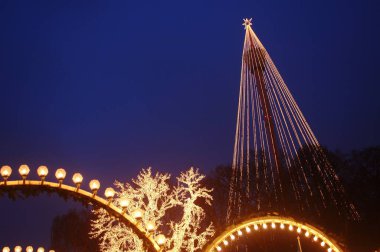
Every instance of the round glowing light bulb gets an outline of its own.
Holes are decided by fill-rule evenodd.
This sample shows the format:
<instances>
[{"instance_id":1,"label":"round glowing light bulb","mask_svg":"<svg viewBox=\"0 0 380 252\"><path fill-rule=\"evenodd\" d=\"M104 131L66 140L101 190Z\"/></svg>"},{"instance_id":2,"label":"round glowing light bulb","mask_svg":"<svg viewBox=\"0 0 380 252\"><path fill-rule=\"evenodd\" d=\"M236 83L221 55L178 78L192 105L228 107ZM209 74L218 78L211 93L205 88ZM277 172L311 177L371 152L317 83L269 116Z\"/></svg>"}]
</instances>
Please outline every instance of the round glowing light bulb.
<instances>
[{"instance_id":1,"label":"round glowing light bulb","mask_svg":"<svg viewBox=\"0 0 380 252\"><path fill-rule=\"evenodd\" d=\"M146 227L147 231L153 231L155 228L155 223L152 221L150 221L146 223Z\"/></svg>"},{"instance_id":2,"label":"round glowing light bulb","mask_svg":"<svg viewBox=\"0 0 380 252\"><path fill-rule=\"evenodd\" d=\"M6 165L4 167L3 165L0 171L1 175L3 178L5 180L9 178L12 172L12 170L10 166Z\"/></svg>"},{"instance_id":3,"label":"round glowing light bulb","mask_svg":"<svg viewBox=\"0 0 380 252\"><path fill-rule=\"evenodd\" d=\"M223 249L219 246L218 245L216 249L218 250L216 251L221 251Z\"/></svg>"},{"instance_id":4,"label":"round glowing light bulb","mask_svg":"<svg viewBox=\"0 0 380 252\"><path fill-rule=\"evenodd\" d=\"M318 240L318 237L316 236L314 236L313 240L316 241Z\"/></svg>"},{"instance_id":5,"label":"round glowing light bulb","mask_svg":"<svg viewBox=\"0 0 380 252\"><path fill-rule=\"evenodd\" d=\"M15 252L21 252L22 251L22 247L20 246L15 246L14 251Z\"/></svg>"},{"instance_id":6,"label":"round glowing light bulb","mask_svg":"<svg viewBox=\"0 0 380 252\"><path fill-rule=\"evenodd\" d=\"M142 210L138 209L137 209L133 211L132 216L134 219L138 219L142 218L143 214Z\"/></svg>"},{"instance_id":7,"label":"round glowing light bulb","mask_svg":"<svg viewBox=\"0 0 380 252\"><path fill-rule=\"evenodd\" d=\"M264 230L265 229L267 229L267 224L265 222L263 225Z\"/></svg>"},{"instance_id":8,"label":"round glowing light bulb","mask_svg":"<svg viewBox=\"0 0 380 252\"><path fill-rule=\"evenodd\" d=\"M130 202L128 198L124 197L124 198L119 199L119 203L120 207L125 208L129 205Z\"/></svg>"},{"instance_id":9,"label":"round glowing light bulb","mask_svg":"<svg viewBox=\"0 0 380 252\"><path fill-rule=\"evenodd\" d=\"M291 225L289 225L289 230L292 231L293 231L293 226Z\"/></svg>"},{"instance_id":10,"label":"round glowing light bulb","mask_svg":"<svg viewBox=\"0 0 380 252\"><path fill-rule=\"evenodd\" d=\"M258 230L259 229L258 225L255 224L254 227L255 230Z\"/></svg>"},{"instance_id":11,"label":"round glowing light bulb","mask_svg":"<svg viewBox=\"0 0 380 252\"><path fill-rule=\"evenodd\" d=\"M91 190L95 193L100 187L100 183L99 180L94 179L90 181L89 186Z\"/></svg>"},{"instance_id":12,"label":"round glowing light bulb","mask_svg":"<svg viewBox=\"0 0 380 252\"><path fill-rule=\"evenodd\" d=\"M239 236L243 236L241 235L243 234L241 230L237 230L239 231L237 232Z\"/></svg>"},{"instance_id":13,"label":"round glowing light bulb","mask_svg":"<svg viewBox=\"0 0 380 252\"><path fill-rule=\"evenodd\" d=\"M26 164L20 166L18 172L19 170L19 174L22 176L23 180L24 178L25 180L28 175L30 171L29 167L27 166L29 165L24 165Z\"/></svg>"},{"instance_id":14,"label":"round glowing light bulb","mask_svg":"<svg viewBox=\"0 0 380 252\"><path fill-rule=\"evenodd\" d=\"M307 236L308 238L310 234L307 230L305 233L306 238Z\"/></svg>"},{"instance_id":15,"label":"round glowing light bulb","mask_svg":"<svg viewBox=\"0 0 380 252\"><path fill-rule=\"evenodd\" d=\"M37 252L44 252L46 250L42 247L39 247L37 250Z\"/></svg>"},{"instance_id":16,"label":"round glowing light bulb","mask_svg":"<svg viewBox=\"0 0 380 252\"><path fill-rule=\"evenodd\" d=\"M224 240L223 243L226 247L228 244L229 244L227 240Z\"/></svg>"},{"instance_id":17,"label":"round glowing light bulb","mask_svg":"<svg viewBox=\"0 0 380 252\"><path fill-rule=\"evenodd\" d=\"M282 229L286 228L285 227L285 226L282 222L280 225L281 230Z\"/></svg>"},{"instance_id":18,"label":"round glowing light bulb","mask_svg":"<svg viewBox=\"0 0 380 252\"><path fill-rule=\"evenodd\" d=\"M165 244L166 240L166 238L163 234L159 234L161 235L156 236L156 241L158 245L162 245Z\"/></svg>"},{"instance_id":19,"label":"round glowing light bulb","mask_svg":"<svg viewBox=\"0 0 380 252\"><path fill-rule=\"evenodd\" d=\"M245 228L247 233L250 233L251 231L250 227L246 226L248 227Z\"/></svg>"},{"instance_id":20,"label":"round glowing light bulb","mask_svg":"<svg viewBox=\"0 0 380 252\"><path fill-rule=\"evenodd\" d=\"M62 168L60 168L56 170L55 175L56 179L60 182L61 182L65 179L66 175L66 171Z\"/></svg>"},{"instance_id":21,"label":"round glowing light bulb","mask_svg":"<svg viewBox=\"0 0 380 252\"><path fill-rule=\"evenodd\" d=\"M299 233L301 233L301 228L299 226L297 229L298 234Z\"/></svg>"},{"instance_id":22,"label":"round glowing light bulb","mask_svg":"<svg viewBox=\"0 0 380 252\"><path fill-rule=\"evenodd\" d=\"M328 250L328 252L332 252L332 248L328 248L327 252Z\"/></svg>"},{"instance_id":23,"label":"round glowing light bulb","mask_svg":"<svg viewBox=\"0 0 380 252\"><path fill-rule=\"evenodd\" d=\"M235 240L235 236L232 234L231 233L230 238L231 240Z\"/></svg>"},{"instance_id":24,"label":"round glowing light bulb","mask_svg":"<svg viewBox=\"0 0 380 252\"><path fill-rule=\"evenodd\" d=\"M3 247L2 252L10 252L10 248L8 247Z\"/></svg>"},{"instance_id":25,"label":"round glowing light bulb","mask_svg":"<svg viewBox=\"0 0 380 252\"><path fill-rule=\"evenodd\" d=\"M276 228L276 224L274 223L272 223L271 226L274 230Z\"/></svg>"},{"instance_id":26,"label":"round glowing light bulb","mask_svg":"<svg viewBox=\"0 0 380 252\"><path fill-rule=\"evenodd\" d=\"M32 246L28 246L27 248L26 246L26 252L33 252L33 247Z\"/></svg>"},{"instance_id":27,"label":"round glowing light bulb","mask_svg":"<svg viewBox=\"0 0 380 252\"><path fill-rule=\"evenodd\" d=\"M75 173L72 178L73 181L77 186L81 184L83 180L83 176L79 173Z\"/></svg>"},{"instance_id":28,"label":"round glowing light bulb","mask_svg":"<svg viewBox=\"0 0 380 252\"><path fill-rule=\"evenodd\" d=\"M39 166L37 170L37 173L40 178L43 179L48 175L48 168L45 166Z\"/></svg>"},{"instance_id":29,"label":"round glowing light bulb","mask_svg":"<svg viewBox=\"0 0 380 252\"><path fill-rule=\"evenodd\" d=\"M325 246L325 242L323 240L321 243L322 248L323 247Z\"/></svg>"},{"instance_id":30,"label":"round glowing light bulb","mask_svg":"<svg viewBox=\"0 0 380 252\"><path fill-rule=\"evenodd\" d=\"M105 197L109 199L113 198L115 194L115 190L111 187L107 187L109 188L106 188L105 193Z\"/></svg>"}]
</instances>

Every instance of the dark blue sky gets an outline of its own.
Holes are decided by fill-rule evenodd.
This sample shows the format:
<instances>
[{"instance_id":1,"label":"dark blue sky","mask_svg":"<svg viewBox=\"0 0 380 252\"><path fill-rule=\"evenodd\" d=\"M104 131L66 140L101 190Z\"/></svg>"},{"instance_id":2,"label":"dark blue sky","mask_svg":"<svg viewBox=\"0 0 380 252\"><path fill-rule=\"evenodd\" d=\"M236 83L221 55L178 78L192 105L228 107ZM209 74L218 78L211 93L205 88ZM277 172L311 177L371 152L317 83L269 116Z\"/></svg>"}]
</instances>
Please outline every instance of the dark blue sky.
<instances>
[{"instance_id":1,"label":"dark blue sky","mask_svg":"<svg viewBox=\"0 0 380 252\"><path fill-rule=\"evenodd\" d=\"M81 171L86 179L99 178L108 186L115 179L126 180L136 175L142 167L152 166L157 170L177 173L193 164L205 172L219 164L229 163L232 156L244 29L241 25L243 17L253 17L253 28L267 49L321 143L333 149L347 150L380 144L380 100L379 70L380 48L380 8L376 1L220 1L68 1L29 1L1 0L0 5L1 36L0 41L0 163L16 167L23 163L31 164L33 174L37 165L44 164L51 168L64 167L70 172ZM33 200L12 203L1 198L2 212L15 212L15 220L20 207L32 205L31 213L44 204L48 217L66 211L63 201L53 199L57 206L52 208L43 196L36 205ZM23 227L22 239L46 243L51 219L47 218L35 219ZM0 236L0 244L13 239L14 235ZM40 232L31 232L38 223Z\"/></svg>"}]
</instances>

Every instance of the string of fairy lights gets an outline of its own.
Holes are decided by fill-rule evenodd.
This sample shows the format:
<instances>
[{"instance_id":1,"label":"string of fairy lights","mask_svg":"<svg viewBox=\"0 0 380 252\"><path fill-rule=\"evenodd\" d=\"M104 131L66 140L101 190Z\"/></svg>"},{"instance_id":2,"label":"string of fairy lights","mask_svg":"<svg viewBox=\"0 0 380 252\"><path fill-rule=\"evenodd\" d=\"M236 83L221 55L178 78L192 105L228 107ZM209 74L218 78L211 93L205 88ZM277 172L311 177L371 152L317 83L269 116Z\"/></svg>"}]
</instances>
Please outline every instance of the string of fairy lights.
<instances>
[{"instance_id":1,"label":"string of fairy lights","mask_svg":"<svg viewBox=\"0 0 380 252\"><path fill-rule=\"evenodd\" d=\"M276 211L286 214L291 206L293 212L301 213L306 209L313 209L318 215L325 209L332 206L340 214L353 219L358 219L359 215L354 206L346 199L343 187L310 127L268 53L252 29L250 19L244 19L244 25L246 30L243 50L237 118L234 149L232 166L233 172L230 184L229 202L227 220L230 223L239 218L244 210L243 203L247 203L257 211Z\"/></svg>"},{"instance_id":2,"label":"string of fairy lights","mask_svg":"<svg viewBox=\"0 0 380 252\"><path fill-rule=\"evenodd\" d=\"M40 252L44 252L46 251L51 252L55 252L55 250L45 250L45 248L41 247L34 249L33 246L27 246L25 249L26 252L34 252L32 251ZM22 252L23 250L23 248L22 247L18 245L19 246L15 246L13 250L15 252ZM2 248L2 252L10 252L12 251L10 247L6 246Z\"/></svg>"},{"instance_id":3,"label":"string of fairy lights","mask_svg":"<svg viewBox=\"0 0 380 252\"><path fill-rule=\"evenodd\" d=\"M299 236L304 236L304 237L312 240L315 244L319 244L322 249L328 252L340 252L343 250L336 244L330 239L321 231L311 226L299 223L291 219L276 217L265 217L261 219L257 218L245 222L228 230L214 240L214 241L206 250L206 252L221 251L233 245L233 243L238 242L239 238L245 235L253 234L260 231L268 231L277 229L294 233Z\"/></svg>"},{"instance_id":4,"label":"string of fairy lights","mask_svg":"<svg viewBox=\"0 0 380 252\"><path fill-rule=\"evenodd\" d=\"M11 187L25 187L36 186L42 188L54 188L75 193L85 198L93 200L105 209L109 211L117 214L128 222L133 224L147 240L149 240L156 251L159 251L166 241L166 237L162 234L158 234L153 237L152 234L155 231L156 227L155 223L149 222L143 227L140 225L143 214L143 210L137 209L130 213L127 212L127 208L130 204L130 200L127 196L117 199L115 204L113 200L116 194L115 190L111 187L106 188L104 192L105 199L101 197L97 194L100 188L100 184L99 180L95 179L90 180L89 184L90 192L81 189L83 178L82 174L78 173L74 173L72 177L72 181L76 187L74 187L63 184L67 174L65 169L60 168L55 171L55 178L57 179L58 183L46 181L46 178L49 173L47 166L39 166L36 171L40 179L39 181L33 180L27 180L30 170L28 165L23 164L17 169L22 180L17 180L11 181L9 179L12 174L12 168L7 165L1 166L0 173L3 179L0 183L0 189ZM19 251L20 246L15 246L14 252ZM8 247L4 247L3 252L10 251ZM44 248L39 248L38 252L42 252ZM34 249L31 246L30 249Z\"/></svg>"}]
</instances>

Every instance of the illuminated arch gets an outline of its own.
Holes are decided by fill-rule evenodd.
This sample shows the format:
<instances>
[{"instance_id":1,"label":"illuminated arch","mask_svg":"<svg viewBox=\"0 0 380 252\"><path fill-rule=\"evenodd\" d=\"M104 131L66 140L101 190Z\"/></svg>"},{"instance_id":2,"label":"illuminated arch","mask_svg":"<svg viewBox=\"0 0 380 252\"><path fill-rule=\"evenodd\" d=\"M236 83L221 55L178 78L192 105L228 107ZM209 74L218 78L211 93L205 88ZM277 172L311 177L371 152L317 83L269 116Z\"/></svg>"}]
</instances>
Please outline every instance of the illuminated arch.
<instances>
[{"instance_id":1,"label":"illuminated arch","mask_svg":"<svg viewBox=\"0 0 380 252\"><path fill-rule=\"evenodd\" d=\"M303 235L313 240L314 242L319 243L322 248L329 252L343 252L343 250L334 240L329 237L323 232L315 227L304 223L298 222L291 218L274 216L267 216L263 217L256 217L243 222L237 225L233 225L228 228L220 235L207 247L205 251L208 252L222 251L223 248L236 241L238 237L244 235L248 233L254 232L259 229L266 229L268 230L276 228L298 233Z\"/></svg>"},{"instance_id":2,"label":"illuminated arch","mask_svg":"<svg viewBox=\"0 0 380 252\"><path fill-rule=\"evenodd\" d=\"M99 181L95 180L90 181L90 187L92 187L91 183L94 182L98 184L93 188L91 188L92 192L80 189L81 180L75 187L62 183L67 173L62 169L57 169L56 176L59 182L54 182L44 181L47 174L47 167L46 170L46 175L40 175L41 180L26 180L30 168L25 165L20 167L19 172L23 179L21 180L7 180L12 172L9 166L4 166L10 169L9 172L4 172L3 166L1 170L1 174L4 179L5 180L0 182L0 191L6 192L12 190L19 190L31 188L41 191L55 192L59 195L65 193L73 197L78 198L86 202L89 202L104 209L109 213L119 218L120 221L131 227L134 231L144 242L145 247L151 251L160 251L161 248L150 233L142 227L136 219L129 215L121 208L115 205L111 202L114 192L112 194L107 195L108 199L103 198L97 195L97 192L100 186ZM23 175L21 170L23 166L27 168L27 173ZM58 177L63 174L57 174L59 170L64 173L63 178ZM105 195L107 191L111 189L107 187ZM74 176L79 174L77 172Z\"/></svg>"}]
</instances>

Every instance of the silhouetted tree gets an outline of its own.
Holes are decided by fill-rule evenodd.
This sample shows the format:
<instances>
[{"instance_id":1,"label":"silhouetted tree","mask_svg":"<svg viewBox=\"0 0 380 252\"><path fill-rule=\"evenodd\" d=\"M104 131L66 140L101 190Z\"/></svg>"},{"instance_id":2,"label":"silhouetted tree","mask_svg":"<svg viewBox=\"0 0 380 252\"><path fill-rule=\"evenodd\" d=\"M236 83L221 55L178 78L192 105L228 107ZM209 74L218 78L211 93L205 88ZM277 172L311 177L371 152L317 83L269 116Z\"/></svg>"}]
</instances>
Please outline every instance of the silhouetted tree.
<instances>
[{"instance_id":1,"label":"silhouetted tree","mask_svg":"<svg viewBox=\"0 0 380 252\"><path fill-rule=\"evenodd\" d=\"M374 251L380 247L380 146L376 147L372 147L359 151L354 151L345 156L345 160L344 164L345 168L341 172L341 176L346 188L347 192L353 200L358 209L361 216L361 221L357 223L349 223L347 237L347 241L353 251Z\"/></svg>"},{"instance_id":2,"label":"silhouetted tree","mask_svg":"<svg viewBox=\"0 0 380 252\"><path fill-rule=\"evenodd\" d=\"M70 210L68 213L55 217L51 229L51 248L58 252L94 252L99 251L96 239L89 239L90 221L91 215L90 211L84 210L80 211L76 210Z\"/></svg>"}]
</instances>

